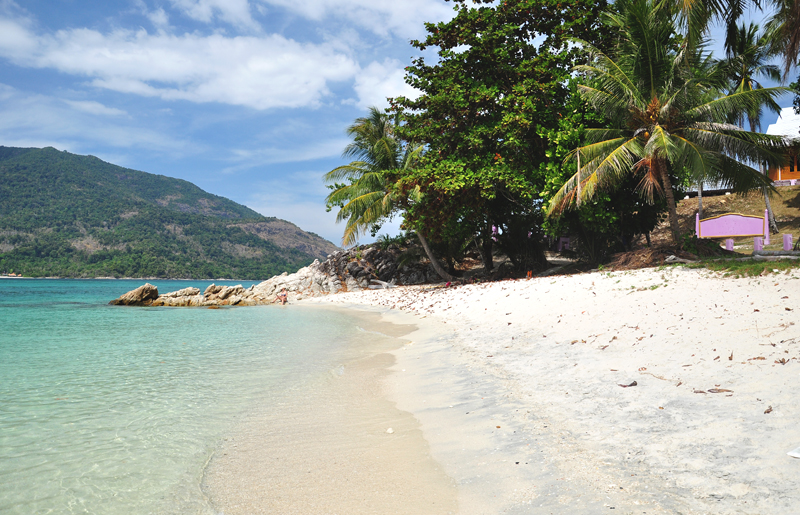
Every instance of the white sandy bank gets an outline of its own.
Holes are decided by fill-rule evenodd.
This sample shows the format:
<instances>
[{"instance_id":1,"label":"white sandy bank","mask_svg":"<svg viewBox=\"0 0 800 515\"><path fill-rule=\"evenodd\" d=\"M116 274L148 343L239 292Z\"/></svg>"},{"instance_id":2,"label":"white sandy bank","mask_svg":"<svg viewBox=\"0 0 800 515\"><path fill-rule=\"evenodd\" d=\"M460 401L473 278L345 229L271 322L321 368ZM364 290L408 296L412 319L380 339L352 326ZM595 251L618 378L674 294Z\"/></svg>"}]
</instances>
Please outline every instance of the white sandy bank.
<instances>
[{"instance_id":1,"label":"white sandy bank","mask_svg":"<svg viewBox=\"0 0 800 515\"><path fill-rule=\"evenodd\" d=\"M800 273L778 274L749 279L724 278L706 271L671 268L533 279L436 289L413 287L342 294L306 301L379 307L391 321L415 320L424 330L411 336L414 343L397 352L398 361L392 378L398 407L418 417L432 454L459 486L459 513L663 513L800 513L800 462L785 453L800 446L800 409L796 387L800 382Z\"/></svg>"}]
</instances>

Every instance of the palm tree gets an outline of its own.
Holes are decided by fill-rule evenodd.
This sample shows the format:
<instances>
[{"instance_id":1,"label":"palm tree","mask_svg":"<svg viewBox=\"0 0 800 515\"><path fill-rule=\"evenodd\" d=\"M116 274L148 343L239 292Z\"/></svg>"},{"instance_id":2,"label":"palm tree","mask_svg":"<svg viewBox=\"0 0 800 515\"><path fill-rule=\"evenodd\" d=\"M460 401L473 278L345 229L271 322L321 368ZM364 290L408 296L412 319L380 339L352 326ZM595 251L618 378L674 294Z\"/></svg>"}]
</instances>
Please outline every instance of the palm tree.
<instances>
[{"instance_id":1,"label":"palm tree","mask_svg":"<svg viewBox=\"0 0 800 515\"><path fill-rule=\"evenodd\" d=\"M784 78L787 77L792 67L798 64L798 58L800 54L800 0L773 0L769 3L775 7L775 14L767 21L766 31L771 42L773 49L778 53L782 53L784 57Z\"/></svg>"},{"instance_id":2,"label":"palm tree","mask_svg":"<svg viewBox=\"0 0 800 515\"><path fill-rule=\"evenodd\" d=\"M696 176L720 182L740 192L772 188L770 180L743 162L780 162L780 155L776 150L784 144L780 138L755 133L726 122L729 117L752 110L781 94L787 88L763 88L720 95L723 84L720 73L699 74L692 71L699 62L704 61L702 40L687 49L686 40L676 33L677 16L655 0L622 0L615 3L619 11L607 16L607 23L619 33L613 58L585 42L581 43L590 55L589 63L575 68L590 81L578 87L582 96L609 120L609 128L586 130L587 144L576 151L582 159L578 171L555 195L548 208L548 215L558 213L574 204L576 200L591 198L599 188L611 188L627 175L636 173L642 177L637 190L651 202L654 194L663 194L667 202L670 227L675 244L680 246L681 238L675 201L672 191L673 178L686 169Z\"/></svg>"},{"instance_id":3,"label":"palm tree","mask_svg":"<svg viewBox=\"0 0 800 515\"><path fill-rule=\"evenodd\" d=\"M739 22L748 7L748 2L744 0L672 0L671 7L679 12L690 47L708 31L710 21L715 18L720 19L724 22L726 30L725 47L729 55L735 47ZM766 31L771 51L775 54L783 54L784 62L784 79L797 63L800 55L800 0L752 0L750 4L757 8L771 7L775 12L766 23Z\"/></svg>"},{"instance_id":4,"label":"palm tree","mask_svg":"<svg viewBox=\"0 0 800 515\"><path fill-rule=\"evenodd\" d=\"M325 182L333 186L333 190L326 199L327 206L340 206L336 222L346 221L342 244L346 246L353 245L365 231L392 216L398 208L397 200L391 187L390 171L412 167L422 148L409 146L404 147L393 137L393 125L388 115L372 106L367 117L358 118L346 131L353 140L344 150L343 157L353 157L357 160L328 172L323 178ZM346 181L343 185L338 181Z\"/></svg>"},{"instance_id":5,"label":"palm tree","mask_svg":"<svg viewBox=\"0 0 800 515\"><path fill-rule=\"evenodd\" d=\"M732 85L731 93L762 89L763 85L756 79L760 76L776 82L780 81L780 72L778 66L768 63L775 54L775 50L769 46L768 36L760 34L758 25L750 23L749 26L741 25L737 28L734 38L734 43L730 50L728 58L724 60L722 64ZM738 125L743 126L746 117L752 132L761 130L760 120L764 107L773 112L780 112L780 107L775 101L770 99L766 103L739 114L736 121ZM775 234L778 230L768 195L765 191L764 197L771 229ZM761 172L766 173L765 167L761 164Z\"/></svg>"},{"instance_id":6,"label":"palm tree","mask_svg":"<svg viewBox=\"0 0 800 515\"><path fill-rule=\"evenodd\" d=\"M342 244L348 246L355 244L360 236L419 199L420 192L418 187L407 195L400 195L394 185L398 172L409 169L416 165L423 152L423 146L411 144L404 145L394 136L394 124L390 116L371 106L368 117L358 118L346 131L353 140L344 150L343 156L357 158L348 164L338 167L324 175L323 180L334 189L325 200L329 208L340 206L336 222L346 221ZM426 239L419 230L415 232L435 271L445 280L454 280L434 255Z\"/></svg>"}]
</instances>

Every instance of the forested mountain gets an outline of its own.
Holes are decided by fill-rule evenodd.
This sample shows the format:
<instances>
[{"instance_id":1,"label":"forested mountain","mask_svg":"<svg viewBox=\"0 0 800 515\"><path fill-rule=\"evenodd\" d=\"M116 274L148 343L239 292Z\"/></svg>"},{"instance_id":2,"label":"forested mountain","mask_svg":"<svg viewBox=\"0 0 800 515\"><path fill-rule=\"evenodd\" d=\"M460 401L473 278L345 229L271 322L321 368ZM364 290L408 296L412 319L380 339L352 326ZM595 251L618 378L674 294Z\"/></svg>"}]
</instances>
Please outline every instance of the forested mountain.
<instances>
[{"instance_id":1,"label":"forested mountain","mask_svg":"<svg viewBox=\"0 0 800 515\"><path fill-rule=\"evenodd\" d=\"M210 194L186 181L124 168L107 163L93 156L81 156L50 148L14 148L0 146L0 272L14 272L29 276L95 277L102 276L127 277L214 278L222 277L258 279L297 269L335 250L333 244L286 221L264 217L252 210L225 198Z\"/></svg>"}]
</instances>

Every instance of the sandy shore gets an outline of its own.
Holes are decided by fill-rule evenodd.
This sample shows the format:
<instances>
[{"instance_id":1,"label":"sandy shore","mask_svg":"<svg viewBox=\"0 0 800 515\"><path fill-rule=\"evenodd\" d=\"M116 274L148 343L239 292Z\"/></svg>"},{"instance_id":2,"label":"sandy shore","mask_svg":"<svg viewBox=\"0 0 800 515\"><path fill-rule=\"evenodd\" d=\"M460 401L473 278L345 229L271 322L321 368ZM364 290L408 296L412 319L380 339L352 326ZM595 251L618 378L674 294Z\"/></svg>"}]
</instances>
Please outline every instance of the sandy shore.
<instances>
[{"instance_id":1,"label":"sandy shore","mask_svg":"<svg viewBox=\"0 0 800 515\"><path fill-rule=\"evenodd\" d=\"M385 380L398 409L411 413L419 422L431 455L458 487L458 513L685 513L800 513L800 461L786 454L800 445L800 414L796 385L800 384L800 274L791 272L746 279L725 278L708 271L670 268L513 281L449 288L411 287L341 294L303 302L344 304L381 313L387 321L417 324L421 330L411 335L411 343L393 352L397 361Z\"/></svg>"}]
</instances>

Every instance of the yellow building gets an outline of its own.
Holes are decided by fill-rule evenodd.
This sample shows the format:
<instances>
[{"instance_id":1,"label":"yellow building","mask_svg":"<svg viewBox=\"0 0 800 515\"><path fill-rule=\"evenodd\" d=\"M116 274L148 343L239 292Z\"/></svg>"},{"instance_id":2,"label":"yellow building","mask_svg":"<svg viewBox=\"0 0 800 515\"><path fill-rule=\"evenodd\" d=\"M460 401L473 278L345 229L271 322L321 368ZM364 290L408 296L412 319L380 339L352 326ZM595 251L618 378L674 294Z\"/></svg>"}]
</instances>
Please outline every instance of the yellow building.
<instances>
[{"instance_id":1,"label":"yellow building","mask_svg":"<svg viewBox=\"0 0 800 515\"><path fill-rule=\"evenodd\" d=\"M782 109L779 117L774 124L769 125L766 133L772 135L778 135L783 136L797 140L800 140L800 115L796 114L793 107L787 107ZM783 167L777 168L770 168L769 173L769 177L774 181L800 180L800 173L797 146L787 155L787 160Z\"/></svg>"}]
</instances>

